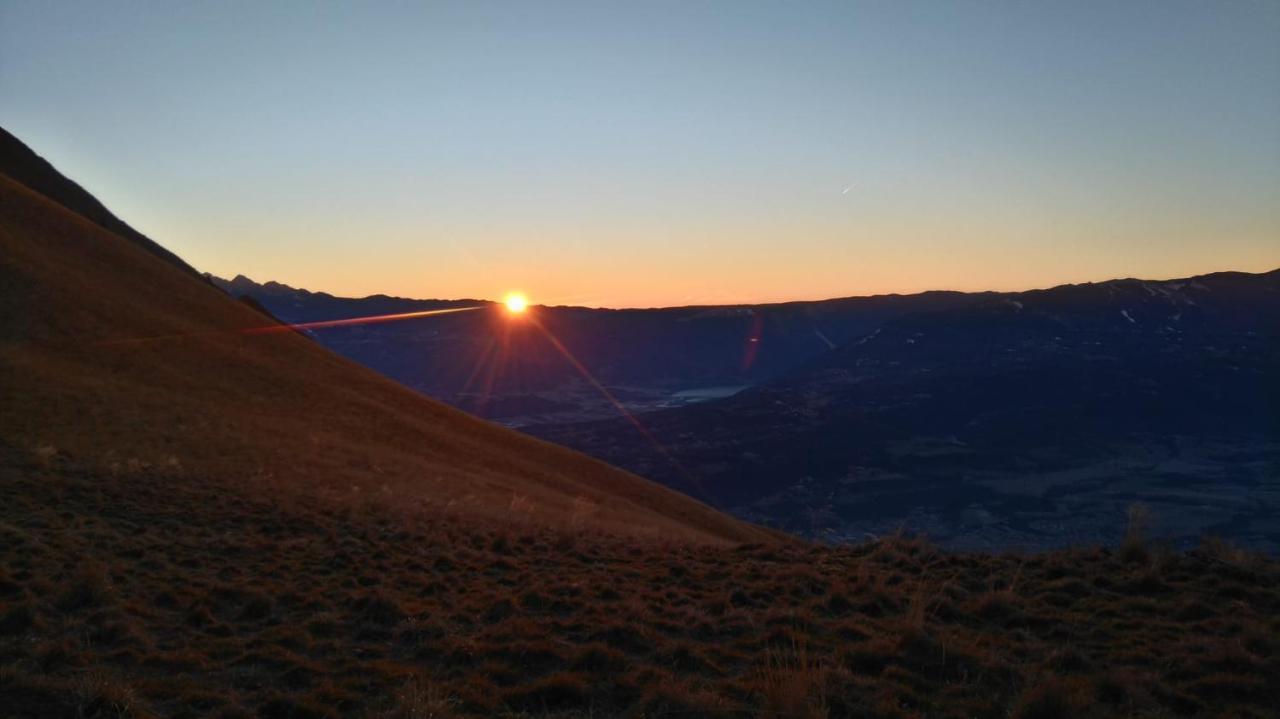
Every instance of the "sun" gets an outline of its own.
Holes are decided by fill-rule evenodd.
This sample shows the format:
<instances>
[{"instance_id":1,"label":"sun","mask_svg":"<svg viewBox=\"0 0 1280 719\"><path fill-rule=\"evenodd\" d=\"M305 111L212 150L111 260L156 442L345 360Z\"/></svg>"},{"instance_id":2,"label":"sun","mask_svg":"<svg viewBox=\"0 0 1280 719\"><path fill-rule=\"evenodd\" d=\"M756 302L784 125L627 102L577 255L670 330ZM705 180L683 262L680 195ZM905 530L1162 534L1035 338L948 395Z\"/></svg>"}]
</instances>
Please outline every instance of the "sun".
<instances>
[{"instance_id":1,"label":"sun","mask_svg":"<svg viewBox=\"0 0 1280 719\"><path fill-rule=\"evenodd\" d=\"M506 295L504 299L504 303L508 312L512 314L522 314L528 309L528 300L523 294L516 292L511 292Z\"/></svg>"}]
</instances>

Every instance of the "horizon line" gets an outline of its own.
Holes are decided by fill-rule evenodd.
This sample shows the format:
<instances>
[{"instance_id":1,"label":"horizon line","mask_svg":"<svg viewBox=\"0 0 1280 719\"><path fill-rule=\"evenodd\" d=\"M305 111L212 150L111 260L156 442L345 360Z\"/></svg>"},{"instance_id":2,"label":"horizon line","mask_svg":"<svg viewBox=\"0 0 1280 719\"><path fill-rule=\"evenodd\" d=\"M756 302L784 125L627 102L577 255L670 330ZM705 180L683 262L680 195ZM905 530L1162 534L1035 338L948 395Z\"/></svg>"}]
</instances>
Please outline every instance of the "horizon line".
<instances>
[{"instance_id":1,"label":"horizon line","mask_svg":"<svg viewBox=\"0 0 1280 719\"><path fill-rule=\"evenodd\" d=\"M1078 286L1130 281L1162 283L1193 280L1214 275L1227 274L1265 275L1280 272L1280 263L1270 269L1255 271L1232 269L1220 269L1188 275L1160 278L1130 276L1078 281L1013 289L986 289L968 290L945 288L863 294L838 295L814 298L752 302L698 303L659 305L614 306L587 304L555 304L551 301L539 302L536 297L531 297L530 306L558 309L580 309L610 311L650 311L707 308L745 308L820 303L846 300L909 296L936 293L946 293L980 295L987 294L1018 294ZM476 297L445 298L441 297L416 297L378 292L365 295L344 295L290 284L274 279L259 281L239 272L230 280L208 271L201 271L201 276L230 284L240 277L260 287L274 283L295 291L328 295L336 299L351 300L365 300L381 297L398 300L426 302L502 304L503 301Z\"/></svg>"}]
</instances>

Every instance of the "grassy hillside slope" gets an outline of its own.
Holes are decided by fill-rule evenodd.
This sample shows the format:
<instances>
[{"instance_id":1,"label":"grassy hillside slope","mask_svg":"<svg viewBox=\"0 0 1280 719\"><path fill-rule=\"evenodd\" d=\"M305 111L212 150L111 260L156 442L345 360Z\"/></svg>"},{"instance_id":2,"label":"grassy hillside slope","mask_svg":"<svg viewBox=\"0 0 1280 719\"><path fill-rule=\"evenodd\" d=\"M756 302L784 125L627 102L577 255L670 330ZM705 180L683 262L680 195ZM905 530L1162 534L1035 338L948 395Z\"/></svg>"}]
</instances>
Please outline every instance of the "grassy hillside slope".
<instances>
[{"instance_id":1,"label":"grassy hillside slope","mask_svg":"<svg viewBox=\"0 0 1280 719\"><path fill-rule=\"evenodd\" d=\"M240 332L264 324L263 316L157 256L0 175L0 428L0 438L26 449L55 448L105 472L128 473L156 467L196 479L232 479L255 486L276 484L301 492L373 495L393 505L435 504L479 514L509 515L560 524L581 524L629 532L649 532L701 541L744 541L763 534L681 495L579 454L483 422L422 397L291 332L256 335Z\"/></svg>"},{"instance_id":2,"label":"grassy hillside slope","mask_svg":"<svg viewBox=\"0 0 1280 719\"><path fill-rule=\"evenodd\" d=\"M22 478L0 483L0 713L22 717L347 717L410 718L467 716L634 717L816 717L1077 719L1083 717L1273 717L1280 695L1280 565L1211 542L1188 554L1161 551L1134 540L1120 550L1086 548L1029 556L943 553L924 542L893 538L846 548L777 543L731 547L493 523L426 512L411 514L198 484L159 471L112 479L78 467L59 456L0 450L0 466Z\"/></svg>"}]
</instances>

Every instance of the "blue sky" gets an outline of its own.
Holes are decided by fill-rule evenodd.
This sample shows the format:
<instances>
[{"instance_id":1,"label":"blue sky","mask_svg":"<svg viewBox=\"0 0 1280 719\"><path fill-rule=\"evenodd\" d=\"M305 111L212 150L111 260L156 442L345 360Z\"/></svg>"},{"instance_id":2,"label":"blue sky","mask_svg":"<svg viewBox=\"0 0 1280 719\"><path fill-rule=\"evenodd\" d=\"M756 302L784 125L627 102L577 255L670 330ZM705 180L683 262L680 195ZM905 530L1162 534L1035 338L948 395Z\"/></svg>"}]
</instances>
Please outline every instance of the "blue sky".
<instances>
[{"instance_id":1,"label":"blue sky","mask_svg":"<svg viewBox=\"0 0 1280 719\"><path fill-rule=\"evenodd\" d=\"M1280 263L1280 2L410 3L31 3L0 0L0 121L129 221L203 270L355 295L379 292L426 297L497 297L517 287L537 300L617 306L767 301L941 288L1013 289L1124 276L1169 277L1223 269L1265 270Z\"/></svg>"}]
</instances>

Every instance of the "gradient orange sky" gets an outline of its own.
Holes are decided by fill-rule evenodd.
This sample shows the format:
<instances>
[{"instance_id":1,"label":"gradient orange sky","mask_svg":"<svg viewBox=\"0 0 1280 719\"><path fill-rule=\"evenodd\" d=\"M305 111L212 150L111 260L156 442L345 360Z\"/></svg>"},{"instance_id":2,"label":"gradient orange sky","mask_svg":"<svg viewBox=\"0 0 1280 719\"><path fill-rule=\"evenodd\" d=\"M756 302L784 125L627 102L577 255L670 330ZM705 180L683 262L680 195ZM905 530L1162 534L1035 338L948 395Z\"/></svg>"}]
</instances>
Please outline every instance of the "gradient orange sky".
<instances>
[{"instance_id":1,"label":"gradient orange sky","mask_svg":"<svg viewBox=\"0 0 1280 719\"><path fill-rule=\"evenodd\" d=\"M497 299L517 288L536 302L622 307L707 303L751 303L933 289L1021 289L1126 276L1166 278L1227 269L1264 271L1280 265L1280 3L1168 3L648 3L638 5L446 3L420 7L299 3L168 6L9 2L0 7L0 122L103 200L116 213L203 271L277 281L336 294Z\"/></svg>"}]
</instances>

